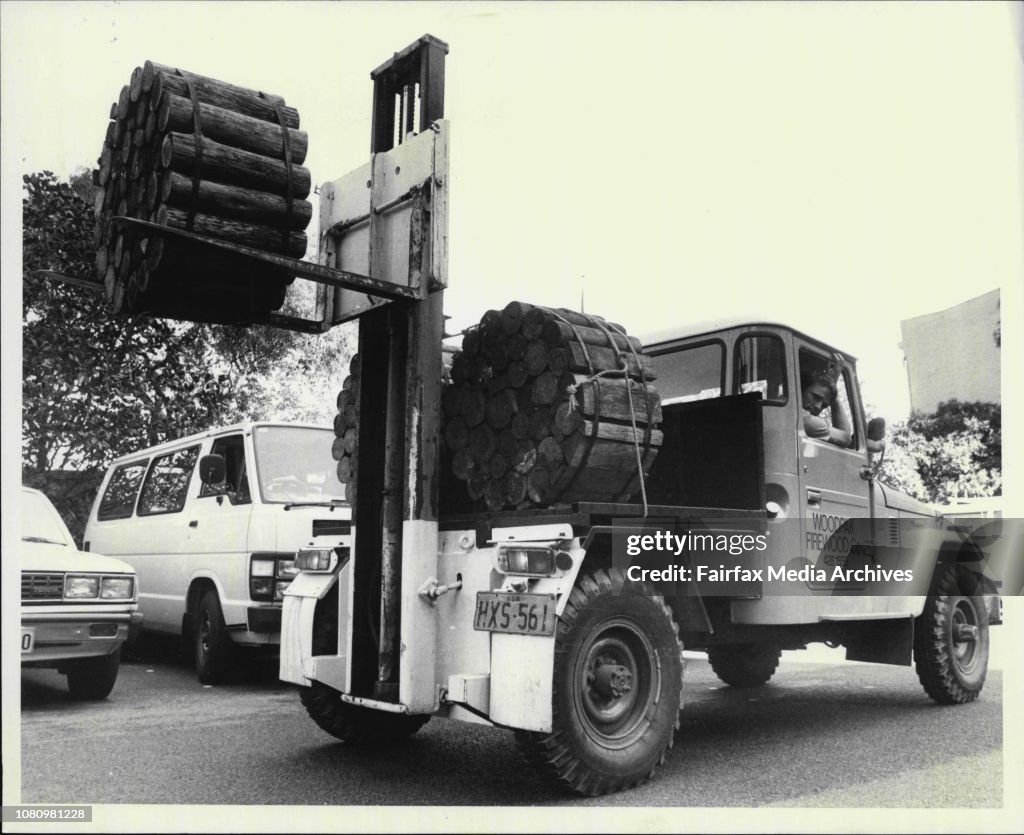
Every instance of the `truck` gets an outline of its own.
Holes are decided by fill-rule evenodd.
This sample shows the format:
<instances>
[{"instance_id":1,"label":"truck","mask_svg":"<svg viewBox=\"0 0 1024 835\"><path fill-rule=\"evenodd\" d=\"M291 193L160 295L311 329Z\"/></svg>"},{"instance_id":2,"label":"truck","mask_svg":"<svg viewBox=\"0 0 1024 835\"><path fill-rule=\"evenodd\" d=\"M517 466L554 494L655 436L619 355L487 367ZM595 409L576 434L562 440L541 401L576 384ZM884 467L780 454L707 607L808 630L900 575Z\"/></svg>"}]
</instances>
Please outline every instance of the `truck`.
<instances>
[{"instance_id":1,"label":"truck","mask_svg":"<svg viewBox=\"0 0 1024 835\"><path fill-rule=\"evenodd\" d=\"M529 762L572 792L597 795L632 787L652 776L671 748L683 703L683 649L705 651L718 678L735 687L761 686L772 677L782 652L818 642L845 647L847 659L914 666L926 693L940 703L969 703L983 690L991 626L1002 621L996 580L986 575L981 554L929 506L901 494L874 478L884 447L884 420L867 421L852 354L779 322L742 320L682 327L644 339L644 352L654 360L663 410L664 442L639 494L623 502L577 502L543 509L465 512L444 491L438 440L445 232L437 228L447 214L434 205L428 294L368 310L336 301L335 314L360 318L360 414L382 413L385 420L361 423L351 549L304 549L297 554L298 576L284 594L280 677L297 685L304 708L317 725L346 744L401 739L436 716L510 729ZM396 145L391 101L419 89L420 131L445 135L434 121L441 117L444 44L427 36L374 71L373 173L390 169L395 154L414 152L409 143ZM831 357L839 361L837 408L847 411L853 435L845 446L804 433L802 391ZM334 205L322 211L321 264L378 275L373 239L361 247L346 236L359 212ZM629 559L629 545L679 534L676 568L647 569ZM751 544L730 553L698 554L693 534ZM328 197L352 192L350 182L367 179L363 170L321 188ZM447 171L431 173L435 202Z\"/></svg>"},{"instance_id":2,"label":"truck","mask_svg":"<svg viewBox=\"0 0 1024 835\"><path fill-rule=\"evenodd\" d=\"M643 352L657 373L662 443L654 461L640 459L636 421L615 431L638 445L638 465L622 474L637 490L612 500L554 502L484 510L468 505L445 478L441 404L444 387L444 295L447 287L449 123L444 119L445 42L427 34L374 69L370 161L321 187L319 254L314 264L124 217L116 222L240 265L258 263L320 284L319 322L270 315L262 323L316 333L346 321L358 321L359 374L348 404L359 417L347 481L352 521L347 543L324 547L311 540L294 555L296 575L283 593L279 670L318 727L347 744L400 740L437 717L511 730L529 763L572 792L596 796L629 788L651 778L672 746L684 700L684 649L705 651L717 676L735 688L764 685L775 672L782 652L818 642L844 647L848 659L915 666L926 693L941 704L977 699L986 678L990 626L1002 620L998 585L969 539L930 508L887 487L874 476L885 447L884 421L866 419L853 355L785 323L749 319L687 326L643 339ZM844 432L834 434L806 392L827 367L833 370L832 426L845 414ZM603 350L628 367L612 324L600 322L610 341ZM825 428L808 432L808 410ZM196 309L194 319L208 322L210 311Z\"/></svg>"}]
</instances>

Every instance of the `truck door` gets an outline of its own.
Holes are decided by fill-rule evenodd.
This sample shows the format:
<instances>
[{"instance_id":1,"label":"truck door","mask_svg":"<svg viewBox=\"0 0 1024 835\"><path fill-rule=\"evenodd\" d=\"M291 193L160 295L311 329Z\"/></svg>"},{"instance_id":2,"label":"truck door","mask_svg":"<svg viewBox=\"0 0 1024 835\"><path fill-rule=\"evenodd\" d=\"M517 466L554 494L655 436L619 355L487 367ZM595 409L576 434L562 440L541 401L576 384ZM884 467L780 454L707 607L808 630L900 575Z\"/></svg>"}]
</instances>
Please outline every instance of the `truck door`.
<instances>
[{"instance_id":1,"label":"truck door","mask_svg":"<svg viewBox=\"0 0 1024 835\"><path fill-rule=\"evenodd\" d=\"M831 574L835 564L844 565L852 541L850 519L869 517L868 482L861 477L862 468L868 463L859 400L855 398L850 369L845 367L837 384L838 393L835 404L820 415L832 426L838 418L831 413L834 408L842 409L853 431L849 446L841 446L832 441L808 437L804 420L806 411L797 409L797 424L798 445L803 554L814 566L825 569ZM800 389L799 397L810 382L828 367L829 355L817 346L795 339Z\"/></svg>"}]
</instances>

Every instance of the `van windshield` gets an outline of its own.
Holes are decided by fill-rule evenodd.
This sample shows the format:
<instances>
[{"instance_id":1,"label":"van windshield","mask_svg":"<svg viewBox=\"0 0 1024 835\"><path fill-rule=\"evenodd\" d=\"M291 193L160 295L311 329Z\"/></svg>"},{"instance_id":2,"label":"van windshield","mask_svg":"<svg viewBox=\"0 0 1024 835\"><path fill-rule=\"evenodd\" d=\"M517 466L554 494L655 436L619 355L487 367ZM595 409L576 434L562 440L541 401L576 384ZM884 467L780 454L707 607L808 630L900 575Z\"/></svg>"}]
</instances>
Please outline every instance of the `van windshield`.
<instances>
[{"instance_id":1,"label":"van windshield","mask_svg":"<svg viewBox=\"0 0 1024 835\"><path fill-rule=\"evenodd\" d=\"M264 503L282 503L316 501L345 500L345 487L337 478L336 465L330 452L334 438L332 430L303 427L275 426L257 426L254 431L254 448L260 495Z\"/></svg>"}]
</instances>

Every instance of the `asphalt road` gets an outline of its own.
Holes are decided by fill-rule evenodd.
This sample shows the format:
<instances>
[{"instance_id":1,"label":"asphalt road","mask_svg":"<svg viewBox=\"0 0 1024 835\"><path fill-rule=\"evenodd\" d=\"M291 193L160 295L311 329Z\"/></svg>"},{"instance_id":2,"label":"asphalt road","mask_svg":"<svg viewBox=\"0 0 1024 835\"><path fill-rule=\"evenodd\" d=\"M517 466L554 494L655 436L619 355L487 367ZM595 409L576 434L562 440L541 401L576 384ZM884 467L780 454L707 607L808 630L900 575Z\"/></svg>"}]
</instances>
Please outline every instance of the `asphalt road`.
<instances>
[{"instance_id":1,"label":"asphalt road","mask_svg":"<svg viewBox=\"0 0 1024 835\"><path fill-rule=\"evenodd\" d=\"M980 701L961 707L938 707L924 695L911 668L855 664L794 663L785 659L771 684L752 692L721 686L702 657L687 659L686 704L674 749L654 780L634 790L601 798L577 798L548 784L525 766L509 732L435 718L407 743L374 751L346 747L317 728L306 716L292 687L276 680L276 663L265 660L251 664L235 684L204 688L183 661L164 655L124 663L115 691L105 702L84 704L69 700L62 676L47 670L22 671L22 803L135 804L435 805L699 807L760 807L771 806L992 808L1002 806L1002 672L993 669Z\"/></svg>"}]
</instances>

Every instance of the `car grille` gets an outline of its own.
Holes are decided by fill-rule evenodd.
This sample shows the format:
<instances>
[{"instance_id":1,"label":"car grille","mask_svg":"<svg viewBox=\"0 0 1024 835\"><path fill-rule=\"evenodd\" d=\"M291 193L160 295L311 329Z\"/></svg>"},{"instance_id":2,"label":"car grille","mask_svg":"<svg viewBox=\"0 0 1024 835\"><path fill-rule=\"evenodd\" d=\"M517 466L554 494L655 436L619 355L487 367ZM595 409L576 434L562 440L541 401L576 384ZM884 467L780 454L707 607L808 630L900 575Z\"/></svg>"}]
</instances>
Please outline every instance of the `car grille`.
<instances>
[{"instance_id":1,"label":"car grille","mask_svg":"<svg viewBox=\"0 0 1024 835\"><path fill-rule=\"evenodd\" d=\"M312 521L312 534L314 537L321 536L346 536L351 534L351 522L338 520L318 520Z\"/></svg>"},{"instance_id":2,"label":"car grille","mask_svg":"<svg viewBox=\"0 0 1024 835\"><path fill-rule=\"evenodd\" d=\"M22 573L21 588L21 601L36 600L61 600L63 596L64 584L64 575L60 573Z\"/></svg>"}]
</instances>

